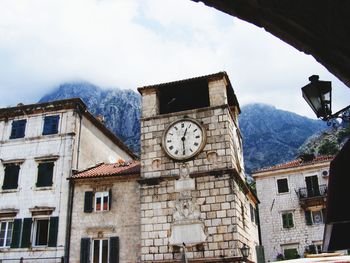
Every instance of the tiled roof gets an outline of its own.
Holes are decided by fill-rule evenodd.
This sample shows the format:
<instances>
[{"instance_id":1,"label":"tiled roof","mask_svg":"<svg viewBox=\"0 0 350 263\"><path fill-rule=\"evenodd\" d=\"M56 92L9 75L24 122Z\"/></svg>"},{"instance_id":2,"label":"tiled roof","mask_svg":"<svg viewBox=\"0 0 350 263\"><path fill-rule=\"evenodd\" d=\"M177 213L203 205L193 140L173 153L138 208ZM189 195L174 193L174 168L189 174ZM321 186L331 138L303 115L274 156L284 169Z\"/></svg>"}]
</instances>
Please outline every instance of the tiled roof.
<instances>
[{"instance_id":1,"label":"tiled roof","mask_svg":"<svg viewBox=\"0 0 350 263\"><path fill-rule=\"evenodd\" d=\"M75 172L71 178L74 179L86 178L90 178L107 177L112 176L131 175L140 174L140 162L136 161L135 162L127 163L121 162L109 164L102 163L98 164L95 166L81 171Z\"/></svg>"},{"instance_id":2,"label":"tiled roof","mask_svg":"<svg viewBox=\"0 0 350 263\"><path fill-rule=\"evenodd\" d=\"M263 168L253 172L253 174L262 172L273 171L283 169L298 167L308 165L317 164L315 163L329 162L333 160L334 158L334 156L327 155L325 156L317 156L313 159L309 161L304 161L300 158L297 159L286 163L279 164L274 166Z\"/></svg>"}]
</instances>

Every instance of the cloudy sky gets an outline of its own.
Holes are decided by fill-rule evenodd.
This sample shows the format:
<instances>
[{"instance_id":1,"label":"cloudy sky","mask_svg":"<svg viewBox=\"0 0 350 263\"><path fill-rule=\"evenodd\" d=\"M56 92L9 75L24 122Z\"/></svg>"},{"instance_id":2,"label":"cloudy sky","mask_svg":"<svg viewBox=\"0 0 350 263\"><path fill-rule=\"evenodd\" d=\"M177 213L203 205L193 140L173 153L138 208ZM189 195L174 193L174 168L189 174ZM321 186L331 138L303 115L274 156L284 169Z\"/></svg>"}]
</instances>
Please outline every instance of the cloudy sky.
<instances>
[{"instance_id":1,"label":"cloudy sky","mask_svg":"<svg viewBox=\"0 0 350 263\"><path fill-rule=\"evenodd\" d=\"M149 85L223 71L227 71L241 105L253 102L269 103L279 108L295 112L313 118L313 114L302 98L300 88L308 83L308 77L313 74L318 74L322 80L331 80L333 84L334 111L346 106L350 90L311 57L298 51L261 29L203 5L188 0L17 0L0 0L0 93L0 107L15 105L19 102L32 103L61 83L69 81L84 80L103 87L114 87L135 89L140 86Z\"/></svg>"}]
</instances>

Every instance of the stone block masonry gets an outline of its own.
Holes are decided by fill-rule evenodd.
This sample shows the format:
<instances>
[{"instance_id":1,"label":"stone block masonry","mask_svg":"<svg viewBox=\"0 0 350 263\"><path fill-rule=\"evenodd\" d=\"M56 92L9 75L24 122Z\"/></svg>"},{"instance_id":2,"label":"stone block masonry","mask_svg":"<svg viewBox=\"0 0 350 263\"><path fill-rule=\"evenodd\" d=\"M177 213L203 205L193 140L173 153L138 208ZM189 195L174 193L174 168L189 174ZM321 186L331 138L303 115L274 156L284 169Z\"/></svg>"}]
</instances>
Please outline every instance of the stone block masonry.
<instances>
[{"instance_id":1,"label":"stone block masonry","mask_svg":"<svg viewBox=\"0 0 350 263\"><path fill-rule=\"evenodd\" d=\"M202 244L196 246L188 247L187 254L188 258L197 259L208 259L218 257L229 257L240 256L238 249L242 242L251 239L249 231L257 230L256 225L251 224L248 213L242 219L241 204L243 201L246 207L245 213L249 212L249 204L245 196L228 173L218 178L211 176L195 177L195 182L197 189L192 191L192 196L195 197L197 205L199 206L201 215L200 220L204 223L207 240ZM175 180L171 180L162 182L157 185L141 185L141 248L141 261L168 260L175 260L180 258L181 254L179 248L169 244L169 240L173 219L173 214L175 203L178 193L175 192Z\"/></svg>"}]
</instances>

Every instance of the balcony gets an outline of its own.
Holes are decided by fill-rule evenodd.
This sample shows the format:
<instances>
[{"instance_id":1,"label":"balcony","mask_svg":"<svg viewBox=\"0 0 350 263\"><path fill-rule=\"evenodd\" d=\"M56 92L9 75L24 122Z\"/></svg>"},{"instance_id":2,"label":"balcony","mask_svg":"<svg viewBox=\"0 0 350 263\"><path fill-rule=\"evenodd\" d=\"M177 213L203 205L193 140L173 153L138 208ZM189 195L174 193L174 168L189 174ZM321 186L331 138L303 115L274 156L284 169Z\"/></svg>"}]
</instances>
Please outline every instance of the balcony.
<instances>
[{"instance_id":1,"label":"balcony","mask_svg":"<svg viewBox=\"0 0 350 263\"><path fill-rule=\"evenodd\" d=\"M327 192L327 185L321 185L317 188L299 188L297 192L299 199L300 204L304 209L308 207L321 205L325 207Z\"/></svg>"}]
</instances>

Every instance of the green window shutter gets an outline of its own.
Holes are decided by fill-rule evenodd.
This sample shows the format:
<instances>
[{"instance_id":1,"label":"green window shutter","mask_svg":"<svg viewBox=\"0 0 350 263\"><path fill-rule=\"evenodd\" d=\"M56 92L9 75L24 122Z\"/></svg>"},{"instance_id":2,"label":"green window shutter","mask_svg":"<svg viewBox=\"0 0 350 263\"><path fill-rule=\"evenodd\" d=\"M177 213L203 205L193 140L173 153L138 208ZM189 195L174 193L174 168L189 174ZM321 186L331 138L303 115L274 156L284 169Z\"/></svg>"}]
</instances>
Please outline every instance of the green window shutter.
<instances>
[{"instance_id":1,"label":"green window shutter","mask_svg":"<svg viewBox=\"0 0 350 263\"><path fill-rule=\"evenodd\" d=\"M33 218L24 218L23 223L22 239L21 244L21 248L29 248L31 244L30 240L31 238L32 219Z\"/></svg>"},{"instance_id":2,"label":"green window shutter","mask_svg":"<svg viewBox=\"0 0 350 263\"><path fill-rule=\"evenodd\" d=\"M109 257L109 263L119 263L119 237L111 237L110 240L110 246Z\"/></svg>"},{"instance_id":3,"label":"green window shutter","mask_svg":"<svg viewBox=\"0 0 350 263\"><path fill-rule=\"evenodd\" d=\"M18 181L20 166L15 164L7 164L5 167L5 172L3 184L2 189L6 190L7 189L17 189L18 185Z\"/></svg>"},{"instance_id":4,"label":"green window shutter","mask_svg":"<svg viewBox=\"0 0 350 263\"><path fill-rule=\"evenodd\" d=\"M293 216L292 212L291 214L290 212L288 215L288 222L289 220L288 224L290 228L294 227Z\"/></svg>"},{"instance_id":5,"label":"green window shutter","mask_svg":"<svg viewBox=\"0 0 350 263\"><path fill-rule=\"evenodd\" d=\"M112 202L112 189L110 189L109 192L109 210L111 210Z\"/></svg>"},{"instance_id":6,"label":"green window shutter","mask_svg":"<svg viewBox=\"0 0 350 263\"><path fill-rule=\"evenodd\" d=\"M288 228L287 215L288 214L282 214L283 228Z\"/></svg>"},{"instance_id":7,"label":"green window shutter","mask_svg":"<svg viewBox=\"0 0 350 263\"><path fill-rule=\"evenodd\" d=\"M14 219L13 230L11 243L10 247L13 248L19 248L20 243L20 239L22 223L22 219Z\"/></svg>"},{"instance_id":8,"label":"green window shutter","mask_svg":"<svg viewBox=\"0 0 350 263\"><path fill-rule=\"evenodd\" d=\"M49 234L48 247L55 247L57 246L57 242L58 228L59 217L51 217L50 219Z\"/></svg>"},{"instance_id":9,"label":"green window shutter","mask_svg":"<svg viewBox=\"0 0 350 263\"><path fill-rule=\"evenodd\" d=\"M93 192L91 191L87 191L86 193L85 191L84 202L84 212L87 213L91 213L93 210Z\"/></svg>"},{"instance_id":10,"label":"green window shutter","mask_svg":"<svg viewBox=\"0 0 350 263\"><path fill-rule=\"evenodd\" d=\"M53 182L52 183L53 174L54 162L45 162L43 163L39 163L38 168L38 174L36 186L39 187L52 186Z\"/></svg>"},{"instance_id":11,"label":"green window shutter","mask_svg":"<svg viewBox=\"0 0 350 263\"><path fill-rule=\"evenodd\" d=\"M80 263L90 263L90 245L91 241L90 238L81 238L81 242L80 259Z\"/></svg>"},{"instance_id":12,"label":"green window shutter","mask_svg":"<svg viewBox=\"0 0 350 263\"><path fill-rule=\"evenodd\" d=\"M312 211L309 210L305 211L305 217L306 225L312 225L312 217L311 212Z\"/></svg>"},{"instance_id":13,"label":"green window shutter","mask_svg":"<svg viewBox=\"0 0 350 263\"><path fill-rule=\"evenodd\" d=\"M291 213L284 213L286 214L282 214L283 228L290 228L294 227L293 216L293 214Z\"/></svg>"}]
</instances>

